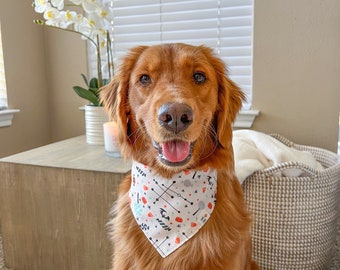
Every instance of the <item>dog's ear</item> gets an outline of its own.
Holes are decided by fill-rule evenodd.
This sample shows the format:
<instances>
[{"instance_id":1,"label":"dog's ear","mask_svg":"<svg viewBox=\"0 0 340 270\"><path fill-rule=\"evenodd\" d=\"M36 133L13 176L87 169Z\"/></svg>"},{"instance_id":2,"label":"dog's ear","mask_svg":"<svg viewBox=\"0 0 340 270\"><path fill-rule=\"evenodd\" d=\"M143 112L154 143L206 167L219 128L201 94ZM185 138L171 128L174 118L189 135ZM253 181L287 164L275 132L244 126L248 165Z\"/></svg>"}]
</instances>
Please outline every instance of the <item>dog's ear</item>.
<instances>
[{"instance_id":1,"label":"dog's ear","mask_svg":"<svg viewBox=\"0 0 340 270\"><path fill-rule=\"evenodd\" d=\"M125 58L123 58L122 63L118 71L113 78L110 83L102 88L100 92L100 99L104 106L111 120L117 122L119 128L118 135L118 139L122 149L123 154L129 155L129 149L132 145L133 142L130 141L129 137L131 130L131 118L130 120L131 112L131 108L128 101L129 87L131 73L140 55L147 47L145 46L141 46L131 49Z\"/></svg>"},{"instance_id":2,"label":"dog's ear","mask_svg":"<svg viewBox=\"0 0 340 270\"><path fill-rule=\"evenodd\" d=\"M245 101L245 96L239 87L232 81L224 73L219 75L221 76L219 84L218 104L217 115L217 134L219 143L223 148L227 148L227 143L231 143L232 133L232 125L238 113L242 106L242 101Z\"/></svg>"},{"instance_id":3,"label":"dog's ear","mask_svg":"<svg viewBox=\"0 0 340 270\"><path fill-rule=\"evenodd\" d=\"M208 50L205 48L207 57L209 61L212 65L214 67L218 83L218 107L215 116L215 120L214 122L218 140L219 146L228 150L231 146L232 130L232 124L235 120L236 116L242 105L242 101L245 100L245 96L239 87L232 81L228 78L227 74L227 70L222 60L216 57L212 52L212 50Z\"/></svg>"}]
</instances>

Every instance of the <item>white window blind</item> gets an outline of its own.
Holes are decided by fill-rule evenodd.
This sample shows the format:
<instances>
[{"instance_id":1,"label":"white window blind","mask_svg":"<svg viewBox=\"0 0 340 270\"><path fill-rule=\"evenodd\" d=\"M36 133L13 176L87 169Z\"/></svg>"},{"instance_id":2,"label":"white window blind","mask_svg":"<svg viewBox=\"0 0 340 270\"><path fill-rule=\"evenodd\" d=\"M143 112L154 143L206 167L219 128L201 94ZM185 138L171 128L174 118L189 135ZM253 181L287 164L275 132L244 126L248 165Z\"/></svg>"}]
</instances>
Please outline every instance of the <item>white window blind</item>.
<instances>
[{"instance_id":1,"label":"white window blind","mask_svg":"<svg viewBox=\"0 0 340 270\"><path fill-rule=\"evenodd\" d=\"M3 55L2 43L1 28L1 22L0 25L0 110L3 109L7 108L7 97L6 86L5 73Z\"/></svg>"},{"instance_id":2,"label":"white window blind","mask_svg":"<svg viewBox=\"0 0 340 270\"><path fill-rule=\"evenodd\" d=\"M131 48L135 46L179 42L195 45L206 45L213 48L218 56L223 59L228 67L230 76L243 90L247 97L248 104L244 104L244 109L250 109L252 98L252 45L253 23L253 0L141 0L111 0L114 18L113 25L113 42L115 65L117 67L121 58ZM94 51L90 49L90 72L92 76L96 76L96 57Z\"/></svg>"}]
</instances>

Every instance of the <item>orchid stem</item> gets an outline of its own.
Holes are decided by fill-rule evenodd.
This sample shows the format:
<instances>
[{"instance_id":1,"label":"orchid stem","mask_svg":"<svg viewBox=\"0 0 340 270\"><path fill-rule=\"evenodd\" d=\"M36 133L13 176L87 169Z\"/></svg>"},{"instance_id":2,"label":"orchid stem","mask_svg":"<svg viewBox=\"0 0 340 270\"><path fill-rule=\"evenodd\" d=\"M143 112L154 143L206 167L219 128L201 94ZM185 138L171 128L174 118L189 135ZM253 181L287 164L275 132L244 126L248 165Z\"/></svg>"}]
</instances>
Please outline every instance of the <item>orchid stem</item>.
<instances>
[{"instance_id":1,"label":"orchid stem","mask_svg":"<svg viewBox=\"0 0 340 270\"><path fill-rule=\"evenodd\" d=\"M97 35L97 64L98 80L98 88L101 88L102 86L102 79L101 62L101 57L99 41L99 35Z\"/></svg>"}]
</instances>

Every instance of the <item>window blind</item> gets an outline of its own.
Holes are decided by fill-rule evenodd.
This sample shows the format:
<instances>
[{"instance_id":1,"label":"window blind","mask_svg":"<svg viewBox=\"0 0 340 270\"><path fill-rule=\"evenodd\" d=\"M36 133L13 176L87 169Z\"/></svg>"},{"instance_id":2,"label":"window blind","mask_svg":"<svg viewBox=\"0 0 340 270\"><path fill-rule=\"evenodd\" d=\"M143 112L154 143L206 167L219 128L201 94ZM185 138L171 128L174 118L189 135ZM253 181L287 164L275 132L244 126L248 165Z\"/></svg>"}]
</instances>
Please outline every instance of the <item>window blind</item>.
<instances>
[{"instance_id":1,"label":"window blind","mask_svg":"<svg viewBox=\"0 0 340 270\"><path fill-rule=\"evenodd\" d=\"M0 25L0 110L3 109L7 108L7 95L6 88L5 73L3 55L2 41L1 30L1 22Z\"/></svg>"},{"instance_id":2,"label":"window blind","mask_svg":"<svg viewBox=\"0 0 340 270\"><path fill-rule=\"evenodd\" d=\"M225 62L228 67L230 78L239 85L247 96L247 101L243 109L250 109L252 98L252 46L253 24L253 0L139 0L111 0L113 16L113 43L115 66L117 67L122 56L126 54L129 49L135 46L179 42L195 45L205 45L214 48L216 54ZM95 54L92 49L90 53L90 72L93 77L96 73L96 63Z\"/></svg>"}]
</instances>

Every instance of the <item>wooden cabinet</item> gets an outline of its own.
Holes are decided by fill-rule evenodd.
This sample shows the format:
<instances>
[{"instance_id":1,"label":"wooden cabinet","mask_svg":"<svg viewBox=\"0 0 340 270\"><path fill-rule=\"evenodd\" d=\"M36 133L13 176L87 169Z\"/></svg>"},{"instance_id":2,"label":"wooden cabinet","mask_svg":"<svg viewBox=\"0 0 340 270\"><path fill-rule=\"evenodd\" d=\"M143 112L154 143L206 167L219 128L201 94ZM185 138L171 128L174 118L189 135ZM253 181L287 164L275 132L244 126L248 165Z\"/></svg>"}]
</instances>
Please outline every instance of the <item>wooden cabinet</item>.
<instances>
[{"instance_id":1,"label":"wooden cabinet","mask_svg":"<svg viewBox=\"0 0 340 270\"><path fill-rule=\"evenodd\" d=\"M104 147L86 144L85 137L81 136L35 149L9 157L0 160L0 220L6 266L18 270L64 270L72 269L90 270L109 269L111 262L111 248L106 225L110 218L109 213L113 203L116 198L117 187L120 181L131 168L131 163L120 158L112 158L105 155Z\"/></svg>"}]
</instances>

